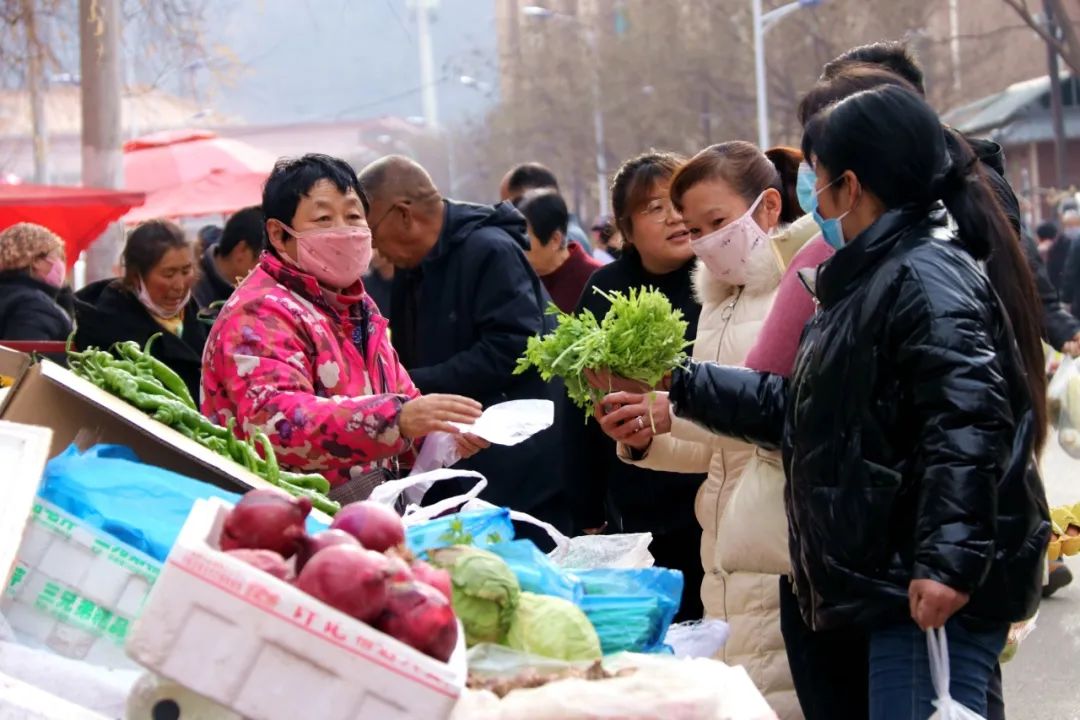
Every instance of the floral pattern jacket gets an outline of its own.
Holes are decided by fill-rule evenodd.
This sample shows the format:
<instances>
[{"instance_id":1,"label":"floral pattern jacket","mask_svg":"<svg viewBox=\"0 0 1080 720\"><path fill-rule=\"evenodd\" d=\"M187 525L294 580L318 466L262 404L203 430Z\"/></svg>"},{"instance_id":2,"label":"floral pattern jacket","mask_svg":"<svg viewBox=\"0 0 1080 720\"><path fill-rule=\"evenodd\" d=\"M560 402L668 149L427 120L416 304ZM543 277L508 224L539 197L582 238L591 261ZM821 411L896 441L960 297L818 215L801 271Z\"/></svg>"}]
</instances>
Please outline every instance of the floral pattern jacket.
<instances>
[{"instance_id":1,"label":"floral pattern jacket","mask_svg":"<svg viewBox=\"0 0 1080 720\"><path fill-rule=\"evenodd\" d=\"M391 459L410 453L412 446L399 432L398 420L404 402L421 395L398 360L387 333L388 323L359 283L345 295L332 295L323 290L314 278L266 253L224 306L211 331L203 356L203 414L221 426L234 417L238 433L245 437L260 429L269 436L282 467L293 471L322 473L335 486L362 475Z\"/></svg>"}]
</instances>

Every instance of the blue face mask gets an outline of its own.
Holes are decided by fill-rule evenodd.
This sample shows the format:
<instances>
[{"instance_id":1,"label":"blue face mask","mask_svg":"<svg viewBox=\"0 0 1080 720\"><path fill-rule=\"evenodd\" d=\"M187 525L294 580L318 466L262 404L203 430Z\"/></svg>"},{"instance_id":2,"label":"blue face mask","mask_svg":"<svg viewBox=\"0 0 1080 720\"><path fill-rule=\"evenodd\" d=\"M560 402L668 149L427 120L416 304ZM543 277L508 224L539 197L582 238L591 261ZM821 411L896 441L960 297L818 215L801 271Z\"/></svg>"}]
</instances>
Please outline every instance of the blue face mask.
<instances>
[{"instance_id":1,"label":"blue face mask","mask_svg":"<svg viewBox=\"0 0 1080 720\"><path fill-rule=\"evenodd\" d=\"M810 213L822 232L823 238L827 244L837 250L843 249L845 243L842 230L841 221L848 213L844 214L837 218L824 219L818 211L818 194L836 182L839 178L820 190L816 190L816 174L809 164L803 163L800 167L797 180L797 195L801 206L804 212Z\"/></svg>"}]
</instances>

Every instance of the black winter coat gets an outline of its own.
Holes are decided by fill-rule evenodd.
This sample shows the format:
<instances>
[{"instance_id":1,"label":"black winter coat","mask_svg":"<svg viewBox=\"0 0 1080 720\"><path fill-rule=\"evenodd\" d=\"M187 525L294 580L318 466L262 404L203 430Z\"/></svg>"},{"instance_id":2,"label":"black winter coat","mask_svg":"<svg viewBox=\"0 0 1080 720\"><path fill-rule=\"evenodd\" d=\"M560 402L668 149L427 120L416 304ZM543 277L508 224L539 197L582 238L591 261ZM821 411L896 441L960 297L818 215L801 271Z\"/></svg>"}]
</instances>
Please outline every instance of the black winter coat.
<instances>
[{"instance_id":1,"label":"black winter coat","mask_svg":"<svg viewBox=\"0 0 1080 720\"><path fill-rule=\"evenodd\" d=\"M908 585L912 579L930 578L973 596L960 615L1000 624L1031 617L1038 605L1049 530L1048 507L1033 455L1034 422L1018 352L1007 322L985 275L945 228L914 211L890 211L820 268L815 284L821 308L804 332L793 379L718 366L692 365L675 373L671 396L677 412L721 433L738 436L765 447L782 447L788 480L786 498L795 585L805 620L817 631L855 623L871 627L909 620Z\"/></svg>"},{"instance_id":2,"label":"black winter coat","mask_svg":"<svg viewBox=\"0 0 1080 720\"><path fill-rule=\"evenodd\" d=\"M546 384L535 371L516 376L513 371L530 337L551 330L555 321L544 313L550 299L523 252L528 247L525 220L508 202L493 207L445 201L444 227L435 247L417 268L395 272L390 318L393 344L414 383L424 394L447 393L468 396L488 406L510 400L533 398L557 400L563 392L560 383ZM491 502L528 512L562 494L561 451L558 441L559 405L556 401L556 426L514 447L494 446L454 466L484 473L489 483L481 497ZM448 480L431 488L425 502L461 492L463 488ZM549 516L551 521L564 526L563 519Z\"/></svg>"},{"instance_id":3,"label":"black winter coat","mask_svg":"<svg viewBox=\"0 0 1080 720\"><path fill-rule=\"evenodd\" d=\"M36 279L23 271L0 271L0 340L25 341L65 341L72 331L71 315L56 301L62 291Z\"/></svg>"},{"instance_id":4,"label":"black winter coat","mask_svg":"<svg viewBox=\"0 0 1080 720\"><path fill-rule=\"evenodd\" d=\"M695 525L694 498L706 475L655 471L627 464L618 459L615 442L604 434L595 418L590 417L586 423L583 411L564 398L567 414L566 437L567 485L573 499L576 532L598 527L608 521L612 532L643 532L666 533ZM594 289L610 292L650 286L661 291L688 321L687 340L696 337L700 305L694 296L690 274L697 260L691 260L681 269L663 276L652 275L645 270L636 252L631 251L594 272L579 301L576 312L588 309L600 320L606 315L611 303Z\"/></svg>"},{"instance_id":5,"label":"black winter coat","mask_svg":"<svg viewBox=\"0 0 1080 720\"><path fill-rule=\"evenodd\" d=\"M75 309L77 329L75 343L81 350L91 346L105 349L119 341L133 340L141 346L154 334L161 333L161 337L153 345L151 353L181 376L197 404L200 400L200 393L203 349L208 336L209 327L198 319L199 306L193 297L185 307L183 328L181 338L165 330L158 324L133 293L116 280L103 280L91 284L77 292Z\"/></svg>"}]
</instances>

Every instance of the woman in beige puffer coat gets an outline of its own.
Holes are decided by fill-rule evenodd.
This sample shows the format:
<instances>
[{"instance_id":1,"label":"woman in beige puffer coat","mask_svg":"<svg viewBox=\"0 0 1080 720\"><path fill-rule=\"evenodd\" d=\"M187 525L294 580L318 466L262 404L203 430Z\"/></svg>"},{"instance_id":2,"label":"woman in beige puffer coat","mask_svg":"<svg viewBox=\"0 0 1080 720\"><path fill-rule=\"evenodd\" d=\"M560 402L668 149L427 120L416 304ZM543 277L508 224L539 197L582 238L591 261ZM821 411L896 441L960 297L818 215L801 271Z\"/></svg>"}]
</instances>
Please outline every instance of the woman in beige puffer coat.
<instances>
[{"instance_id":1,"label":"woman in beige puffer coat","mask_svg":"<svg viewBox=\"0 0 1080 720\"><path fill-rule=\"evenodd\" d=\"M622 460L651 469L710 474L697 493L694 511L702 527L701 558L706 574L701 590L706 616L727 620L731 636L717 657L730 665L743 665L780 718L802 718L792 683L779 622L779 575L787 570L787 535L782 496L768 497L764 506L752 499L754 517L735 517L727 506L742 482L756 483L758 475L782 473L777 459L747 443L714 434L671 414L671 433L656 435L643 451L621 443L618 451ZM752 144L734 142L707 148L686 164L675 177L671 185L672 200L683 213L693 236L707 242L694 244L701 258L694 274L695 290L702 309L693 349L695 359L741 366L772 306L782 271L774 246L803 242L817 232L816 224L807 216L790 225L780 224L801 215L793 190L800 156L795 151L779 149L763 154ZM747 214L760 228L746 252L709 254L710 234L727 226ZM713 236L726 246L739 243L738 230ZM723 272L734 260L740 267L734 275ZM667 412L665 402L657 402L654 412ZM724 545L738 545L739 553L726 552Z\"/></svg>"}]
</instances>

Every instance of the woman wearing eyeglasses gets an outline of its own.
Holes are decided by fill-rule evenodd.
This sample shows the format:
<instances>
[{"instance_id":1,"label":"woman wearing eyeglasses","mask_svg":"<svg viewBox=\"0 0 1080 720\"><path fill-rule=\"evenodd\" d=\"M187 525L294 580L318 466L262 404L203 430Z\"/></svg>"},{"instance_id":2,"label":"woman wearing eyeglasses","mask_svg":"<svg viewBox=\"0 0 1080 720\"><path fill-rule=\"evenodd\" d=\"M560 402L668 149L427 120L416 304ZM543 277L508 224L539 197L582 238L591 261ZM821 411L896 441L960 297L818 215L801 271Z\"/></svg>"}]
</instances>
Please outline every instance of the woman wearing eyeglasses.
<instances>
[{"instance_id":1,"label":"woman wearing eyeglasses","mask_svg":"<svg viewBox=\"0 0 1080 720\"><path fill-rule=\"evenodd\" d=\"M703 612L700 592L703 570L699 559L700 529L694 516L694 497L706 475L659 472L624 464L616 457L614 441L605 436L593 417L584 428L580 409L574 407L567 414L567 489L574 494L577 529L597 532L606 525L611 532L651 532L654 538L650 548L657 565L683 571L685 583L679 620L700 618ZM666 295L688 322L687 340L695 338L700 306L694 295L691 276L695 261L688 231L681 215L673 208L669 194L670 181L684 158L670 153L650 153L628 160L616 174L612 188L612 203L617 225L625 240L621 258L597 270L586 285L576 311L589 309L600 319L606 314L610 303L595 290L628 292L631 288L653 287Z\"/></svg>"}]
</instances>

